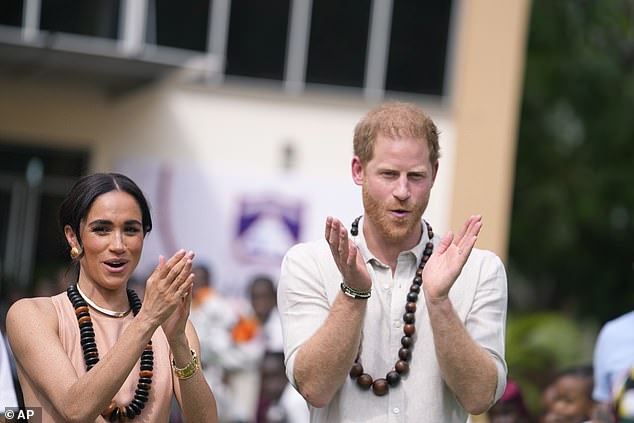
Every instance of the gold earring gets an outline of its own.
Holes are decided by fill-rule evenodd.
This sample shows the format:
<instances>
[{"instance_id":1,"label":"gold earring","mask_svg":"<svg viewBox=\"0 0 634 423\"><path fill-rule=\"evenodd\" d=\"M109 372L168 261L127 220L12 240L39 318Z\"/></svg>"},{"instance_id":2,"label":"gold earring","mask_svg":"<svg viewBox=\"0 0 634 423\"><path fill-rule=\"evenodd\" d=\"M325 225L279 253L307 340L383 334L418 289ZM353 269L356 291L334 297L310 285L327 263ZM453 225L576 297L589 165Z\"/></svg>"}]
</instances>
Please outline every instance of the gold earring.
<instances>
[{"instance_id":1,"label":"gold earring","mask_svg":"<svg viewBox=\"0 0 634 423\"><path fill-rule=\"evenodd\" d=\"M75 246L71 248L70 252L70 256L73 260L77 258L81 253L79 249Z\"/></svg>"}]
</instances>

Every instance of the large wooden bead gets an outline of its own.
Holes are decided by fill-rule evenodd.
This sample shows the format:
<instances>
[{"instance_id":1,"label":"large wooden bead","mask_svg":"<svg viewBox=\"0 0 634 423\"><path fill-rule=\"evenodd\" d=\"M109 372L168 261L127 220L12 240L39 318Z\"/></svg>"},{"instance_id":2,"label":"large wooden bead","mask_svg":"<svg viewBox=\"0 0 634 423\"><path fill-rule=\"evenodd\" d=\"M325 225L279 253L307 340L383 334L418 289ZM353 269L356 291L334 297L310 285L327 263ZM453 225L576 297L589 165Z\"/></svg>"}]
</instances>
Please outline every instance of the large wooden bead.
<instances>
[{"instance_id":1,"label":"large wooden bead","mask_svg":"<svg viewBox=\"0 0 634 423\"><path fill-rule=\"evenodd\" d=\"M372 389L375 395L380 396L386 395L387 394L389 389L389 385L387 380L383 378L379 378L374 381L372 385Z\"/></svg>"},{"instance_id":2,"label":"large wooden bead","mask_svg":"<svg viewBox=\"0 0 634 423\"><path fill-rule=\"evenodd\" d=\"M145 405L144 402L136 398L135 398L131 401L130 406L136 405L139 409L143 409ZM136 414L140 414L140 410L139 412Z\"/></svg>"},{"instance_id":3,"label":"large wooden bead","mask_svg":"<svg viewBox=\"0 0 634 423\"><path fill-rule=\"evenodd\" d=\"M408 348L412 347L413 343L413 338L412 338L409 336L403 336L401 339L401 343L403 347Z\"/></svg>"},{"instance_id":4,"label":"large wooden bead","mask_svg":"<svg viewBox=\"0 0 634 423\"><path fill-rule=\"evenodd\" d=\"M393 370L394 371L390 371L386 376L386 379L388 383L391 387L394 387L398 385L401 379L401 376L397 371Z\"/></svg>"},{"instance_id":5,"label":"large wooden bead","mask_svg":"<svg viewBox=\"0 0 634 423\"><path fill-rule=\"evenodd\" d=\"M102 411L101 415L105 418L107 418L112 412L116 407L117 409L117 405L114 401L110 401L112 402Z\"/></svg>"},{"instance_id":6,"label":"large wooden bead","mask_svg":"<svg viewBox=\"0 0 634 423\"><path fill-rule=\"evenodd\" d=\"M400 348L398 354L400 359L404 361L409 361L411 358L411 350L407 348Z\"/></svg>"},{"instance_id":7,"label":"large wooden bead","mask_svg":"<svg viewBox=\"0 0 634 423\"><path fill-rule=\"evenodd\" d=\"M404 375L408 373L409 369L409 365L406 361L400 360L395 364L395 369L400 375Z\"/></svg>"},{"instance_id":8,"label":"large wooden bead","mask_svg":"<svg viewBox=\"0 0 634 423\"><path fill-rule=\"evenodd\" d=\"M415 325L413 324L405 324L403 328L405 334L409 336L412 336L415 332Z\"/></svg>"},{"instance_id":9,"label":"large wooden bead","mask_svg":"<svg viewBox=\"0 0 634 423\"><path fill-rule=\"evenodd\" d=\"M349 375L354 379L355 379L361 375L362 375L364 370L361 364L357 362L356 362L352 365Z\"/></svg>"},{"instance_id":10,"label":"large wooden bead","mask_svg":"<svg viewBox=\"0 0 634 423\"><path fill-rule=\"evenodd\" d=\"M358 377L357 382L358 386L365 390L368 390L371 386L373 382L372 377L365 373Z\"/></svg>"}]
</instances>

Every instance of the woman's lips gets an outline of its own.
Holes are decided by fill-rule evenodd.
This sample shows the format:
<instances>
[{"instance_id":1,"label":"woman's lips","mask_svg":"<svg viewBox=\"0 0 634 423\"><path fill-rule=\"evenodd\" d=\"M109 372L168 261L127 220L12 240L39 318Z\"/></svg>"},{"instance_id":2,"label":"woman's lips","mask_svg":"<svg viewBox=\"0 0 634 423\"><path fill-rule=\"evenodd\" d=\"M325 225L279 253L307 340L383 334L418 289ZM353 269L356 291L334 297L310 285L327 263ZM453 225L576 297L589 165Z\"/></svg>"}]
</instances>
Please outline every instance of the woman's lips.
<instances>
[{"instance_id":1,"label":"woman's lips","mask_svg":"<svg viewBox=\"0 0 634 423\"><path fill-rule=\"evenodd\" d=\"M110 273L119 273L124 271L127 267L128 262L123 260L115 260L111 261L107 261L103 262L104 265Z\"/></svg>"}]
</instances>

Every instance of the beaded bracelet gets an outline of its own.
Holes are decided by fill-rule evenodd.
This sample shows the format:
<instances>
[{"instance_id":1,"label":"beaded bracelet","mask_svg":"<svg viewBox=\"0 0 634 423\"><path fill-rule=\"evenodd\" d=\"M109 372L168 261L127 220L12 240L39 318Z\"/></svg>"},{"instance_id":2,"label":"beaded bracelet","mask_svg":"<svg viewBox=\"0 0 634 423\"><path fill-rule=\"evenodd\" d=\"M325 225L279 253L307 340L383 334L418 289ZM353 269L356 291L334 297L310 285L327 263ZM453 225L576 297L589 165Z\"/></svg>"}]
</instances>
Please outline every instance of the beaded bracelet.
<instances>
[{"instance_id":1,"label":"beaded bracelet","mask_svg":"<svg viewBox=\"0 0 634 423\"><path fill-rule=\"evenodd\" d=\"M196 352L192 349L190 349L192 355L192 359L185 367L181 368L176 367L176 364L174 360L172 360L172 367L174 372L178 378L182 380L191 378L198 370L200 367L198 359Z\"/></svg>"},{"instance_id":2,"label":"beaded bracelet","mask_svg":"<svg viewBox=\"0 0 634 423\"><path fill-rule=\"evenodd\" d=\"M349 286L344 282L342 282L340 286L344 294L352 298L357 299L366 299L370 298L371 294L371 288L366 291L360 291Z\"/></svg>"}]
</instances>

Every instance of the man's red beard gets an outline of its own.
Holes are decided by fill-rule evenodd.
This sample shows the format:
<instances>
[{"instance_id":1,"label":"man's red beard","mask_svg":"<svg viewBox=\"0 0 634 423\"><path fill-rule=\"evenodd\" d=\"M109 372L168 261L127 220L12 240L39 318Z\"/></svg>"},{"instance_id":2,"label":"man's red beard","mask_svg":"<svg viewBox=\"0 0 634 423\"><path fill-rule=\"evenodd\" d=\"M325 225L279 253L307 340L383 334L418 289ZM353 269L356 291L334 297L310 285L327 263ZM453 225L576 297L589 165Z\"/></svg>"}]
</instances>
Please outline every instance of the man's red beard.
<instances>
[{"instance_id":1,"label":"man's red beard","mask_svg":"<svg viewBox=\"0 0 634 423\"><path fill-rule=\"evenodd\" d=\"M362 188L363 201L366 218L370 220L379 230L382 236L391 242L399 242L407 239L414 230L420 232L419 226L425 206L424 204L417 204L410 201L406 202L399 202L396 200L390 204L382 204L369 194L365 183ZM396 210L398 209L407 210L409 213L404 217L398 218L391 214L389 210Z\"/></svg>"}]
</instances>

